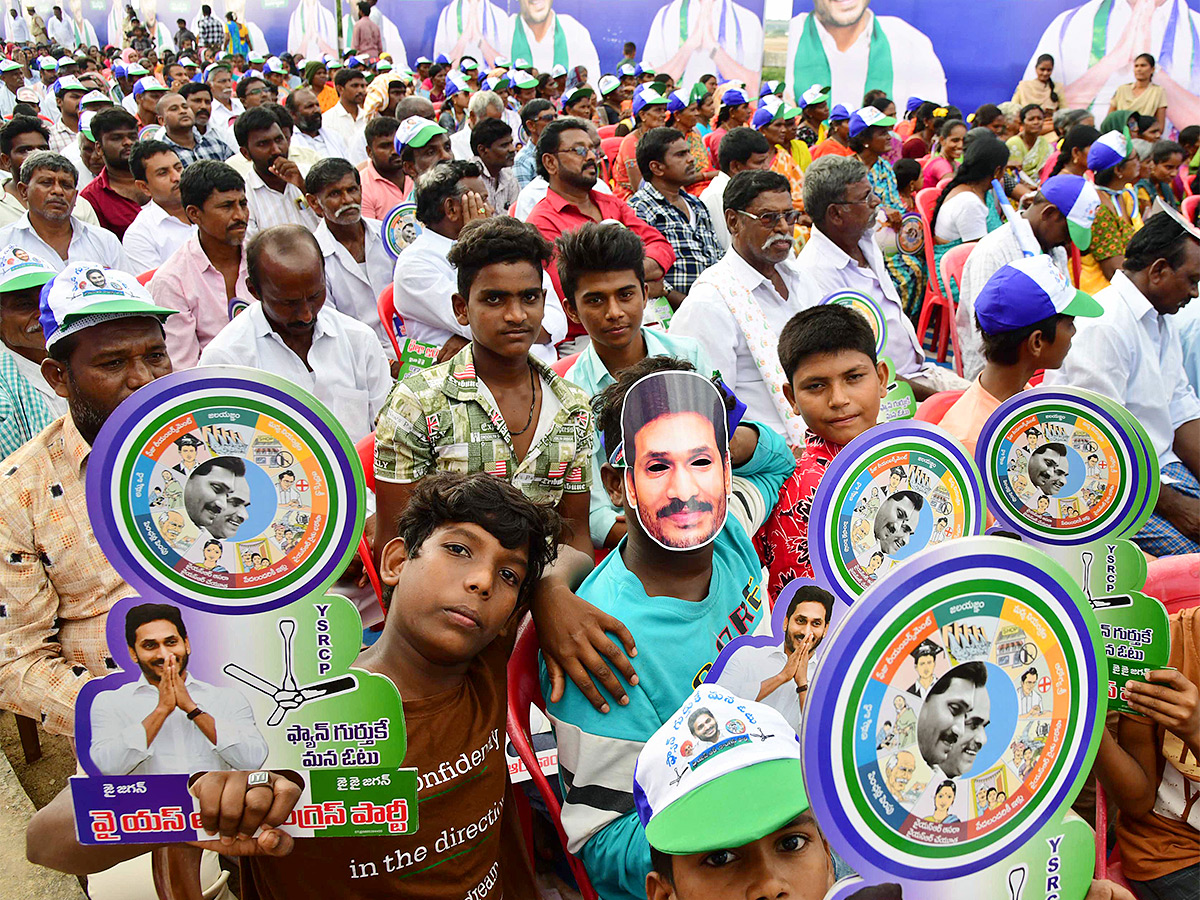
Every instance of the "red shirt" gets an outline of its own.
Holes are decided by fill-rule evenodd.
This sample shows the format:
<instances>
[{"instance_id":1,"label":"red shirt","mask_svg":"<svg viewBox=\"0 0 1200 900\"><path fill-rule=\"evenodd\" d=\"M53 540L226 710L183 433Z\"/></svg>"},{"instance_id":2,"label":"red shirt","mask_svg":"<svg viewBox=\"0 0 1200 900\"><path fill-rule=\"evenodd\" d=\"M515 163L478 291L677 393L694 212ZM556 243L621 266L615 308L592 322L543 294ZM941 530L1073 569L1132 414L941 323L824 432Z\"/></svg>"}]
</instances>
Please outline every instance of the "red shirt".
<instances>
[{"instance_id":1,"label":"red shirt","mask_svg":"<svg viewBox=\"0 0 1200 900\"><path fill-rule=\"evenodd\" d=\"M805 449L799 458L794 472L784 483L773 511L753 539L761 561L768 571L767 591L772 605L787 584L797 578L812 578L814 573L810 558L808 540L808 524L814 496L821 479L833 459L842 450L842 445L831 444L807 430L805 437Z\"/></svg>"},{"instance_id":2,"label":"red shirt","mask_svg":"<svg viewBox=\"0 0 1200 900\"><path fill-rule=\"evenodd\" d=\"M664 272L668 272L675 260L674 250L660 232L637 216L627 203L613 196L601 193L593 189L590 193L591 200L600 211L602 220L618 221L636 234L645 246L645 256L658 263ZM545 197L533 208L526 221L538 228L539 232L553 244L557 237L582 225L595 221L550 188ZM547 268L556 292L565 302L555 260L553 258ZM572 339L585 333L582 326L569 319L568 339Z\"/></svg>"},{"instance_id":3,"label":"red shirt","mask_svg":"<svg viewBox=\"0 0 1200 900\"><path fill-rule=\"evenodd\" d=\"M122 240L127 229L143 208L138 203L119 194L109 186L108 171L106 165L99 175L88 184L78 195L87 200L95 210L99 224Z\"/></svg>"}]
</instances>

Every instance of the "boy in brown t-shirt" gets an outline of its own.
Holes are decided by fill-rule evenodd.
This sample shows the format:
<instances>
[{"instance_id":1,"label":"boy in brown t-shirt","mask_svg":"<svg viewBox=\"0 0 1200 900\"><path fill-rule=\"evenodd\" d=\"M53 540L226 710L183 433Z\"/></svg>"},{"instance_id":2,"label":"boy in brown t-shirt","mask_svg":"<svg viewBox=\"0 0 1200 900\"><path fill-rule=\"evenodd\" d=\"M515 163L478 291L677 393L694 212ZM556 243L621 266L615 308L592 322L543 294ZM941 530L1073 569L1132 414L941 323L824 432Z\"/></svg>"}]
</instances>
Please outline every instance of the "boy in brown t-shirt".
<instances>
[{"instance_id":1,"label":"boy in brown t-shirt","mask_svg":"<svg viewBox=\"0 0 1200 900\"><path fill-rule=\"evenodd\" d=\"M359 656L355 666L391 678L403 699L408 745L404 764L418 773L418 832L397 837L293 839L271 827L285 821L299 797L299 789L281 775L270 774L273 796L247 791L245 771L204 774L194 785L206 830L222 837L201 845L225 854L252 857L243 861L243 900L324 897L370 900L405 896L430 900L488 900L537 896L527 857L506 798L508 786L504 751L506 712L506 667L518 624L544 568L553 560L560 525L557 515L500 479L483 475L433 475L420 481L398 523L398 535L383 551L380 576L396 590L381 639ZM94 872L153 848L146 845L134 848L82 847L74 841L69 789L36 816L27 833L31 861L74 873Z\"/></svg>"},{"instance_id":2,"label":"boy in brown t-shirt","mask_svg":"<svg viewBox=\"0 0 1200 900\"><path fill-rule=\"evenodd\" d=\"M1168 669L1150 672L1151 683L1129 682L1127 689L1130 706L1144 715L1121 714L1116 737L1105 731L1097 760L1097 770L1103 786L1121 809L1116 828L1123 870L1142 900L1197 900L1200 896L1200 686L1200 608L1191 608L1170 616L1171 651Z\"/></svg>"}]
</instances>

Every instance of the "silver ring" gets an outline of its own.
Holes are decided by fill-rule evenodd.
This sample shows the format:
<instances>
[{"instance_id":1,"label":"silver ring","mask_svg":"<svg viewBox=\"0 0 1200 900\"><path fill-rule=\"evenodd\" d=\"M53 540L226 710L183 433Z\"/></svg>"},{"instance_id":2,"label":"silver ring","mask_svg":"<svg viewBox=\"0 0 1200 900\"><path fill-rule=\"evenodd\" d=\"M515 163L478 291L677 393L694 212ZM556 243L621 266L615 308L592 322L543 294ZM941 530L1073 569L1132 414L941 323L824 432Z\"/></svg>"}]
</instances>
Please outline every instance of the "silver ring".
<instances>
[{"instance_id":1,"label":"silver ring","mask_svg":"<svg viewBox=\"0 0 1200 900\"><path fill-rule=\"evenodd\" d=\"M266 771L257 771L249 774L247 781L247 789L259 786L270 786L270 774Z\"/></svg>"}]
</instances>

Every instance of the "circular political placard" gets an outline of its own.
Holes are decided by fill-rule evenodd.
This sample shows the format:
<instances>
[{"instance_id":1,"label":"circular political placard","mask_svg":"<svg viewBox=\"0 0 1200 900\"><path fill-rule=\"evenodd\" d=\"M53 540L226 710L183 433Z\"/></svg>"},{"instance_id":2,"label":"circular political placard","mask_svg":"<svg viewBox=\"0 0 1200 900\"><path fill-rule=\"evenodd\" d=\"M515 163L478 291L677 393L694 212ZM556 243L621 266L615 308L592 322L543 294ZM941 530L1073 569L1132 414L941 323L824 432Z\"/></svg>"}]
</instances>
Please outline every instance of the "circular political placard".
<instances>
[{"instance_id":1,"label":"circular political placard","mask_svg":"<svg viewBox=\"0 0 1200 900\"><path fill-rule=\"evenodd\" d=\"M850 290L845 290L832 293L822 299L821 304L834 304L846 306L862 314L870 324L876 338L876 355L882 355L887 343L888 331L885 317L882 311L874 299L863 293Z\"/></svg>"},{"instance_id":2,"label":"circular political placard","mask_svg":"<svg viewBox=\"0 0 1200 900\"><path fill-rule=\"evenodd\" d=\"M819 580L850 603L892 568L925 547L984 531L985 513L979 474L966 450L943 430L924 422L898 421L874 427L847 444L826 471L814 496L809 529L809 554Z\"/></svg>"},{"instance_id":3,"label":"circular political placard","mask_svg":"<svg viewBox=\"0 0 1200 900\"><path fill-rule=\"evenodd\" d=\"M898 879L927 882L959 878L979 871L1015 852L1076 797L1098 748L1107 700L1099 688L1103 657L1097 622L1080 589L1057 563L1039 551L1003 537L971 537L926 550L896 569L849 608L813 678L803 720L802 744L806 786L818 820L834 847L859 873L884 873Z\"/></svg>"},{"instance_id":4,"label":"circular political placard","mask_svg":"<svg viewBox=\"0 0 1200 900\"><path fill-rule=\"evenodd\" d=\"M364 519L364 479L358 456L344 429L318 400L288 380L257 370L222 365L174 373L140 389L116 409L99 433L87 471L87 501L97 540L113 567L145 596L158 596L206 611L257 612L278 607L328 587L356 550Z\"/></svg>"},{"instance_id":5,"label":"circular political placard","mask_svg":"<svg viewBox=\"0 0 1200 900\"><path fill-rule=\"evenodd\" d=\"M900 251L908 254L920 256L924 247L924 231L919 212L908 212L903 215L901 226L897 234L897 246Z\"/></svg>"},{"instance_id":6,"label":"circular political placard","mask_svg":"<svg viewBox=\"0 0 1200 900\"><path fill-rule=\"evenodd\" d=\"M234 297L229 299L227 307L230 321L249 307L250 303L242 298Z\"/></svg>"},{"instance_id":7,"label":"circular political placard","mask_svg":"<svg viewBox=\"0 0 1200 900\"><path fill-rule=\"evenodd\" d=\"M1158 467L1153 448L1132 416L1114 402L1086 390L1039 387L1018 394L1001 404L982 427L975 456L983 477L989 508L998 521L1024 537L1049 544L1077 545L1122 535L1143 523L1152 510L1158 487Z\"/></svg>"},{"instance_id":8,"label":"circular political placard","mask_svg":"<svg viewBox=\"0 0 1200 900\"><path fill-rule=\"evenodd\" d=\"M413 242L423 229L416 217L416 203L411 200L406 200L388 212L382 220L381 234L385 248L393 258L397 258L401 251Z\"/></svg>"}]
</instances>

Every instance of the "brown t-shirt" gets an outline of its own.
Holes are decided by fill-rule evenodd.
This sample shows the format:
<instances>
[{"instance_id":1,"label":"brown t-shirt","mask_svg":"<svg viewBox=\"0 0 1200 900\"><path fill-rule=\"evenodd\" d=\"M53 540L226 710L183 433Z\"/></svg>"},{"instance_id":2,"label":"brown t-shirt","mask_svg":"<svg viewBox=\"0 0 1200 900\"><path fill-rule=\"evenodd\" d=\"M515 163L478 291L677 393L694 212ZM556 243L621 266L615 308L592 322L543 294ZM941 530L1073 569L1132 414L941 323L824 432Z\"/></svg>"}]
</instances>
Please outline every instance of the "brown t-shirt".
<instances>
[{"instance_id":1,"label":"brown t-shirt","mask_svg":"<svg viewBox=\"0 0 1200 900\"><path fill-rule=\"evenodd\" d=\"M1174 734L1158 726L1155 730L1158 772L1155 804L1152 811L1141 819L1120 814L1117 825L1124 874L1131 879L1146 881L1176 872L1200 860L1200 763ZM1190 608L1170 617L1171 651L1169 663L1195 684L1200 685L1200 608Z\"/></svg>"},{"instance_id":2,"label":"brown t-shirt","mask_svg":"<svg viewBox=\"0 0 1200 900\"><path fill-rule=\"evenodd\" d=\"M249 859L243 865L244 898L257 896L263 900L293 900L300 897L334 897L346 900L410 897L426 900L520 900L537 896L512 805L505 802L508 785L504 752L506 712L506 664L514 638L500 636L473 662L461 686L440 695L403 703L408 744L404 765L418 770L418 831L398 837L309 839L297 841L294 853L283 859Z\"/></svg>"}]
</instances>

